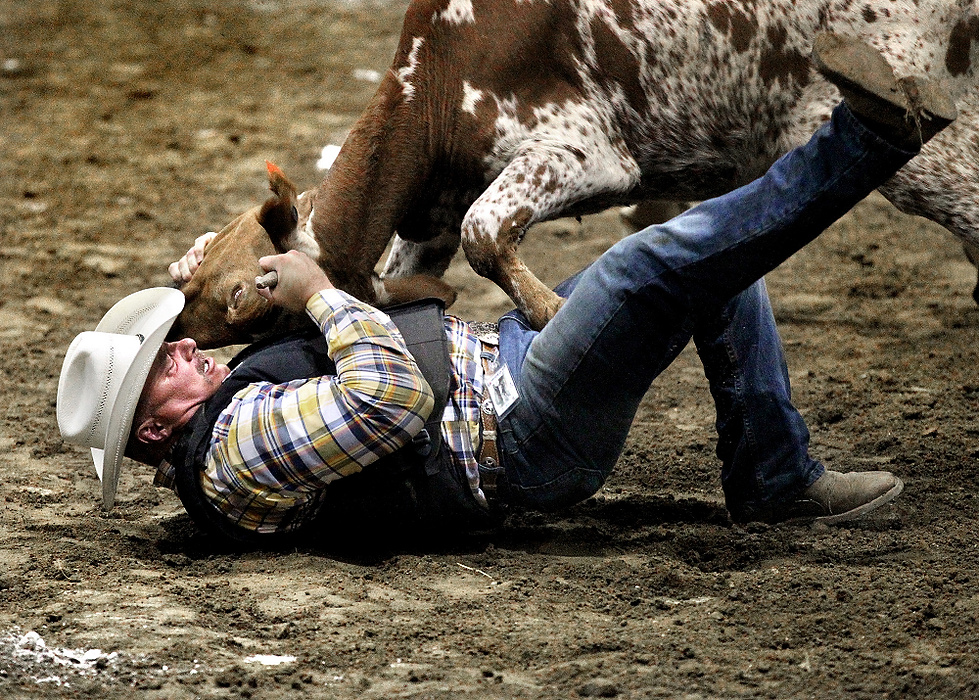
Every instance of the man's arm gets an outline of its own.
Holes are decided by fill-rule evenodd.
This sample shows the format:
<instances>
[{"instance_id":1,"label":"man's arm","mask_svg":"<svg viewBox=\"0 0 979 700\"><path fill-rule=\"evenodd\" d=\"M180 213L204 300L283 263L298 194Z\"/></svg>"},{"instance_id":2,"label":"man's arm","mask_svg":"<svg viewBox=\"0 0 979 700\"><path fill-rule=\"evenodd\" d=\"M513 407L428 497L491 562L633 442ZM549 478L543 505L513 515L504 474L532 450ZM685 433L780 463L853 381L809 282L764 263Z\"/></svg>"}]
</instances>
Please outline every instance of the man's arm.
<instances>
[{"instance_id":1,"label":"man's arm","mask_svg":"<svg viewBox=\"0 0 979 700\"><path fill-rule=\"evenodd\" d=\"M434 403L432 393L395 326L385 314L333 287L326 276L306 255L295 252L260 259L263 270L276 269L280 281L274 289L262 291L275 303L292 311L305 310L319 326L327 340L329 354L337 367L337 375L292 382L284 385L257 384L240 393L219 421L204 483L205 492L227 513L250 528L273 522L278 508L300 505L325 484L357 471L406 444L424 425Z\"/></svg>"}]
</instances>

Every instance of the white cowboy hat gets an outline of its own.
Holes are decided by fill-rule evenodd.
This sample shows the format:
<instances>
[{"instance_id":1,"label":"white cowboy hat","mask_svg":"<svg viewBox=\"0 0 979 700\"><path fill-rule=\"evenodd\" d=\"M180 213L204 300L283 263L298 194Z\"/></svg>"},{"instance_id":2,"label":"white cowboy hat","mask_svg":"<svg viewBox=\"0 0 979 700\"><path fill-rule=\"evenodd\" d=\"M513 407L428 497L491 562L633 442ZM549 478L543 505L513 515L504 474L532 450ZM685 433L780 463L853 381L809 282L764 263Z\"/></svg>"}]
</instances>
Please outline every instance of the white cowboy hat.
<instances>
[{"instance_id":1,"label":"white cowboy hat","mask_svg":"<svg viewBox=\"0 0 979 700\"><path fill-rule=\"evenodd\" d=\"M60 432L65 441L91 448L95 468L101 481L104 507L109 510L114 503L120 467L138 401L153 362L171 326L184 305L185 297L178 289L160 287L142 290L120 300L108 311L94 331L87 331L77 335L68 349L60 376L57 399L57 418Z\"/></svg>"}]
</instances>

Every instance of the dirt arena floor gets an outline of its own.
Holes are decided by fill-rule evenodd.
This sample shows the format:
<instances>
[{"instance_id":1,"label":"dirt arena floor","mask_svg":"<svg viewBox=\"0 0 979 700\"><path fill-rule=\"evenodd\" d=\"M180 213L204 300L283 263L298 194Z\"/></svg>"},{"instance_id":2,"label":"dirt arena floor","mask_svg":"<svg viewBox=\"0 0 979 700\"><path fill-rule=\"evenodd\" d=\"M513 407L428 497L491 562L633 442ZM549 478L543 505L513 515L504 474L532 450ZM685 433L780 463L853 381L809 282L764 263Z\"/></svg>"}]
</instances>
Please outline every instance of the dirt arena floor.
<instances>
[{"instance_id":1,"label":"dirt arena floor","mask_svg":"<svg viewBox=\"0 0 979 700\"><path fill-rule=\"evenodd\" d=\"M76 333L91 328L115 300L142 287L167 283L165 268L192 240L266 197L264 158L281 164L303 188L316 184L319 149L340 139L371 94L394 49L405 4L301 0L110 2L0 0L0 571L0 693L6 698L678 698L969 698L979 696L979 578L975 495L979 472L979 310L970 295L976 275L949 234L930 223L902 216L875 196L769 278L800 408L811 426L814 454L834 469L892 469L908 482L902 498L869 520L842 528L731 526L723 506L715 457L712 406L696 353L689 348L649 394L616 474L598 496L564 514L514 517L500 532L446 544L402 543L233 554L197 537L174 496L152 488L150 470L127 463L116 509L106 514L99 506L99 485L86 454L60 440L53 412L64 349ZM555 282L587 262L624 233L616 215L542 225L530 233L522 252L547 281ZM462 293L455 312L467 319L491 319L507 308L504 297L458 262L447 277Z\"/></svg>"}]
</instances>

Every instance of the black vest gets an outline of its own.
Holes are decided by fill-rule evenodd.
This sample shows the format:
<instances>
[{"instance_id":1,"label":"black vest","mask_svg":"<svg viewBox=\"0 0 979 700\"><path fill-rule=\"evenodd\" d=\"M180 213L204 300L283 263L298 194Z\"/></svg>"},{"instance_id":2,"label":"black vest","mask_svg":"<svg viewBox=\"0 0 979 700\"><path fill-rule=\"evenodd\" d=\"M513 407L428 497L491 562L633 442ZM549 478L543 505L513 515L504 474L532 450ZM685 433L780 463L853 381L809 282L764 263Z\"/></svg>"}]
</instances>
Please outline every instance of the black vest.
<instances>
[{"instance_id":1,"label":"black vest","mask_svg":"<svg viewBox=\"0 0 979 700\"><path fill-rule=\"evenodd\" d=\"M385 528L425 527L482 529L496 525L496 517L474 499L464 468L456 463L441 442L440 421L450 391L451 371L441 303L426 300L387 309L435 394L435 405L423 431L408 445L358 472L330 484L324 489L318 516L303 525L303 530L349 528L369 522L376 528L380 520ZM254 382L284 383L293 380L336 374L336 367L327 354L327 343L319 332L314 331L249 346L229 363L234 370L185 427L172 452L178 496L194 523L206 533L222 536L238 544L259 544L282 536L257 534L233 523L206 498L200 484L215 423L237 392Z\"/></svg>"}]
</instances>

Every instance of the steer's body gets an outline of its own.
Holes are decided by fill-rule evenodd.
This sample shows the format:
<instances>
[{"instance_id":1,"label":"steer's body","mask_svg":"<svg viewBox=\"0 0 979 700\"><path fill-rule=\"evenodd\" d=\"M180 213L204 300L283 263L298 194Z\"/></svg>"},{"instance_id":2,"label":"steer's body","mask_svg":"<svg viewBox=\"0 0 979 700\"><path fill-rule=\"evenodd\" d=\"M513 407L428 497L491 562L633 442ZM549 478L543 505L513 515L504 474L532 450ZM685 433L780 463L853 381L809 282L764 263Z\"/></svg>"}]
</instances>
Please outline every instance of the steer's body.
<instances>
[{"instance_id":1,"label":"steer's body","mask_svg":"<svg viewBox=\"0 0 979 700\"><path fill-rule=\"evenodd\" d=\"M975 82L979 22L974 1L954 0L772 0L765 2L674 0L416 0L409 6L398 51L376 94L351 131L324 182L301 198L301 224L295 238L310 248L337 284L370 301L380 301L372 271L395 230L399 235L385 269L386 278L422 272L441 276L460 241L474 270L496 281L539 326L556 310L557 300L519 261L515 248L529 224L644 199L700 199L723 193L758 176L781 154L809 137L839 100L835 90L812 70L808 57L814 35L821 30L860 35L882 50L898 75L917 74L940 80L956 99L961 119L933 141L880 191L903 211L931 218L964 238L979 241L979 184L975 170L979 96ZM207 277L209 266L228 263L208 254L197 276ZM190 292L185 321L192 323L196 300Z\"/></svg>"}]
</instances>

